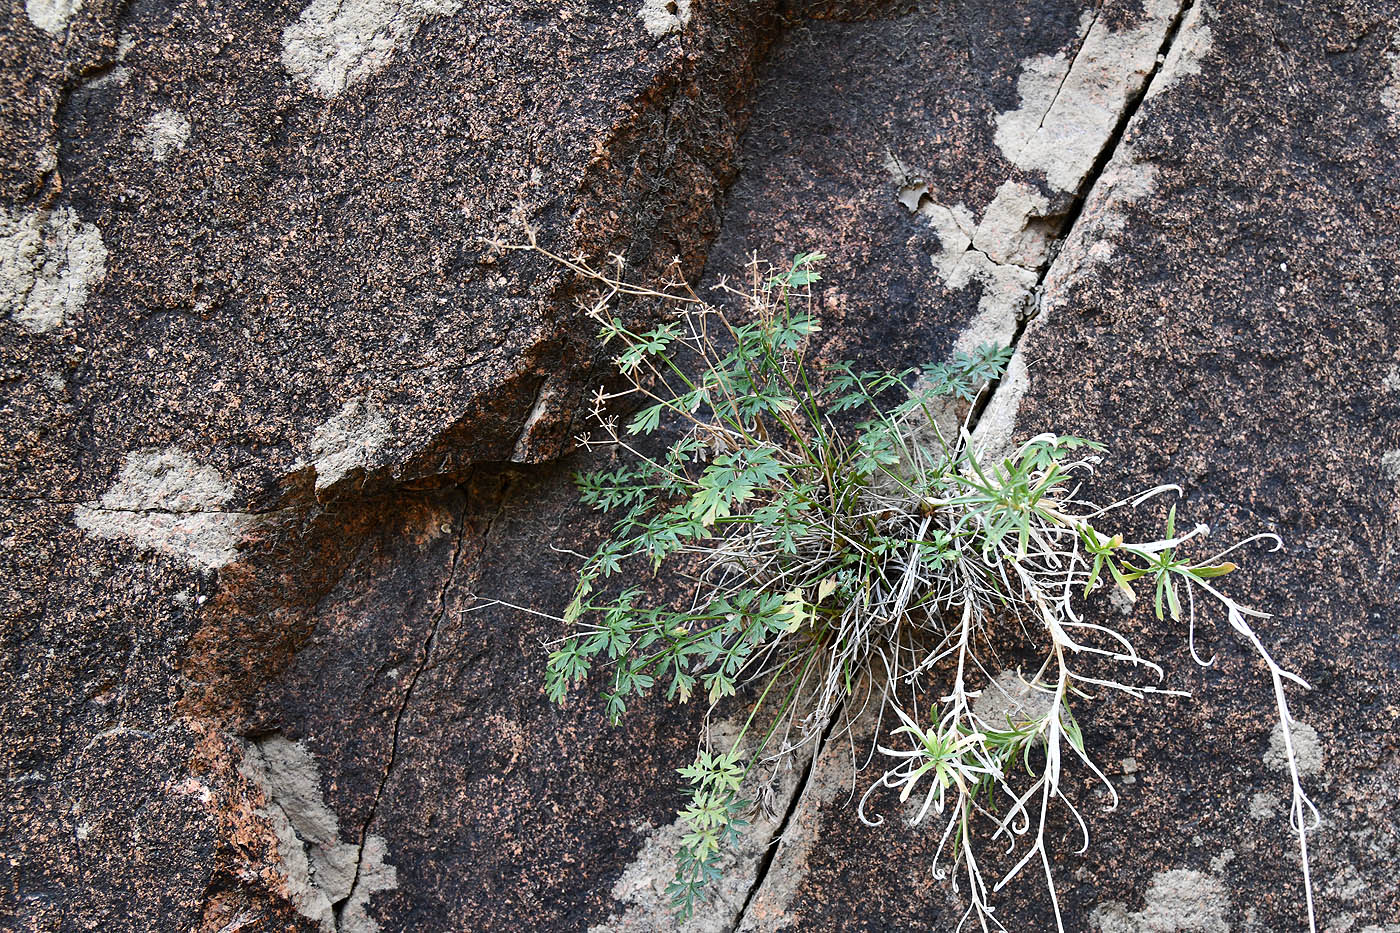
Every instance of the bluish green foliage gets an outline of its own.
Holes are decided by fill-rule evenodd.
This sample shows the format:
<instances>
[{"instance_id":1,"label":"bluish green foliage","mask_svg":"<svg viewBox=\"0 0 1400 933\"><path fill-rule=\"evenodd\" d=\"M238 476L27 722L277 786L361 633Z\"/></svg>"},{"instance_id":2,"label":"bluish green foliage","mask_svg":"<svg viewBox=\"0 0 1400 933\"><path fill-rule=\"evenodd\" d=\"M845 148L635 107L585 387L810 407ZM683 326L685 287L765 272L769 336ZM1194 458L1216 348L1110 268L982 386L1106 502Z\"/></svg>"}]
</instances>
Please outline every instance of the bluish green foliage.
<instances>
[{"instance_id":1,"label":"bluish green foliage","mask_svg":"<svg viewBox=\"0 0 1400 933\"><path fill-rule=\"evenodd\" d=\"M899 460L909 419L929 416L938 400L970 402L1007 365L1009 350L988 346L945 363L893 372L859 371L848 363L810 366L804 349L819 327L804 305L821 253L799 254L788 269L763 278L757 313L744 322L729 321L712 309L645 331L632 331L614 317L603 320L601 340L620 347L615 366L647 402L612 439L625 446L628 463L577 475L582 502L615 517L610 534L585 563L564 617L576 630L550 654L545 683L549 698L559 701L602 662L605 708L612 722L624 714L630 699L658 688L683 702L700 691L711 704L735 694L759 653L772 664L765 670L770 689L779 677L816 664L836 634L827 619L885 572L884 565L911 550L934 568L947 559L946 536L916 543L878 531L860 515L870 484L886 480ZM692 795L681 816L689 828L672 891L679 912L689 915L703 886L713 879L722 847L737 832L738 786L756 759L750 754L740 767L737 748L715 755L705 748L683 773ZM708 556L707 585L680 605L644 605L642 587L616 584L698 552ZM628 440L664 429L668 440L661 452L645 455ZM734 555L768 563L756 574L713 558L741 542ZM773 691L774 718L789 710L798 697ZM785 641L781 657L767 649Z\"/></svg>"},{"instance_id":2,"label":"bluish green foliage","mask_svg":"<svg viewBox=\"0 0 1400 933\"><path fill-rule=\"evenodd\" d=\"M1195 624L1195 593L1226 608L1231 626L1259 649L1275 682L1281 721L1289 724L1282 683L1294 677L1273 663L1245 621L1264 614L1240 605L1215 587L1236 565L1220 558L1256 536L1202 561L1184 553L1209 532L1203 525L1178 535L1173 506L1161 540L1133 541L1100 530L1107 514L1180 490L1166 485L1103 507L1079 497L1103 445L1072 436L1040 435L995 458L975 449L964 419L1012 358L1008 348L986 346L941 363L889 372L808 360L809 342L820 326L809 310L821 253L803 253L783 270L754 267L747 290L725 289L743 307L729 314L690 293L671 295L631 287L579 265L611 291L669 300L676 318L648 330L632 330L602 301L592 309L635 408L623 427L609 413L602 394L596 412L613 463L575 477L582 502L608 516L610 530L584 563L563 619L569 630L551 646L544 687L555 702L586 681L600 689L607 717L616 724L636 698L656 691L682 703L701 695L710 708L743 692L748 718L723 750L703 736L693 763L679 770L690 796L678 816L686 829L669 893L680 918L689 917L719 873L722 853L738 836L765 761L771 789L777 764L811 751L862 684L898 716L897 746L879 749L897 762L869 787L858 813L881 787L922 794L918 820L933 811L946 821L934 868L945 858L967 879L968 913L986 930L997 927L977 861L973 819L988 817L1007 846L1028 845L1014 872L1037 855L1051 879L1045 827L1052 801L1077 811L1059 785L1064 761L1079 761L1102 781L1071 708L1071 700L1106 687L1140 697L1166 692L1140 679L1163 673L1116 630L1084 620L1075 601L1110 583L1135 599L1134 582L1153 586L1155 616ZM998 687L976 652L982 627L1005 622L1042 635L1043 662L1013 713L979 714L973 700ZM1139 674L1120 680L1080 671L1075 660L1095 656ZM907 711L897 694L911 686L938 698L923 716ZM1299 824L1307 804L1292 766Z\"/></svg>"}]
</instances>

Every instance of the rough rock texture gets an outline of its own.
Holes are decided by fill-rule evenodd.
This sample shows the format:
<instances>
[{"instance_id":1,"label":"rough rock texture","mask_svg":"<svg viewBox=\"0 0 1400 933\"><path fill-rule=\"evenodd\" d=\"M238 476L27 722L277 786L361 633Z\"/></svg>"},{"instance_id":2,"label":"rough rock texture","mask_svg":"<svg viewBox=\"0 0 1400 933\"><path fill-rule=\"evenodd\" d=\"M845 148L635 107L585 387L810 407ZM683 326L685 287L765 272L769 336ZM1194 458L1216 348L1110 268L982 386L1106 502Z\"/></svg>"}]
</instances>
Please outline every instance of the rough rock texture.
<instances>
[{"instance_id":1,"label":"rough rock texture","mask_svg":"<svg viewBox=\"0 0 1400 933\"><path fill-rule=\"evenodd\" d=\"M903 366L992 339L1021 341L1016 361L978 425L988 443L1049 428L1098 436L1116 447L1097 483L1183 483L1187 515L1212 519L1221 535L1275 529L1288 548L1250 560L1247 584L1276 616L1261 633L1316 688L1294 702L1312 732L1308 779L1326 822L1313 841L1323 930L1373 932L1400 918L1395 788L1400 779L1395 522L1400 521L1400 234L1400 9L1385 0L1266 6L1144 0L926 3L885 0L585 2L132 3L12 0L0 57L0 476L0 716L0 928L24 930L639 930L659 927L675 769L692 754L699 710L641 703L615 731L590 697L550 707L538 687L553 620L481 600L484 596L549 614L564 603L575 558L599 530L574 499L567 448L596 359L568 277L545 263L492 246L532 225L551 249L624 255L642 277L678 256L692 278L737 274L750 250L775 259L815 246L831 255L821 293L822 355ZM1058 866L1067 930L1261 932L1300 928L1298 874L1262 672L1224 631L1207 642L1220 660L1205 671L1141 613L1126 622L1198 699L1152 710L1111 699L1083 718L1087 734L1122 771L1123 808L1094 820L1095 845ZM936 840L892 820L872 830L849 810L849 749L833 742L809 770L787 776L709 929L895 930L953 927L957 897L926 871ZM1000 892L1010 929L1049 929L1045 894L1030 877Z\"/></svg>"},{"instance_id":2,"label":"rough rock texture","mask_svg":"<svg viewBox=\"0 0 1400 933\"><path fill-rule=\"evenodd\" d=\"M559 456L593 363L589 328L578 325L570 281L546 263L494 249L491 238L520 240L528 223L552 249L598 255L621 249L644 275L678 255L695 270L717 228L716 200L728 181L756 65L777 26L772 3L693 2L681 29L654 36L635 8L609 3L345 4L45 3L11 4L0 50L6 108L0 124L0 346L3 497L3 772L0 913L5 928L289 929L288 923L370 930L388 890L429 884L447 899L490 890L458 872L449 849L438 886L410 849L371 826L400 745L417 740L419 721L403 712L415 687L429 693L433 636L461 605L498 492L472 465ZM277 789L257 780L246 751L279 735L305 749L339 829L334 844L277 815ZM558 821L554 853L539 863L572 886L542 917L607 915L594 874L562 872L554 855L585 834L599 804ZM534 675L489 655L501 684L453 684L452 697L537 698ZM307 850L354 846L350 885ZM620 823L597 847L620 863L634 832ZM471 773L466 759L417 757L429 773ZM538 663L539 625L520 634L514 658ZM472 843L506 857L499 822ZM522 913L500 908L491 923L517 929ZM485 719L456 739L478 752ZM625 780L632 800L654 792L645 781ZM557 594L543 585L527 597L548 608ZM438 797L432 807L457 814L461 801ZM479 768L515 775L507 757ZM524 580L567 574L543 565Z\"/></svg>"},{"instance_id":3,"label":"rough rock texture","mask_svg":"<svg viewBox=\"0 0 1400 933\"><path fill-rule=\"evenodd\" d=\"M1267 10L1199 4L1188 11L1161 73L1097 182L1044 282L1043 309L1019 345L1021 378L1006 379L980 425L986 439L1009 428L1017 439L1048 429L1102 438L1115 448L1093 485L1104 490L1174 481L1186 486L1185 516L1212 520L1218 536L1276 530L1288 543L1282 552L1252 555L1234 590L1251 592L1276 617L1260 626L1265 641L1315 688L1293 701L1305 737L1315 730L1305 779L1325 821L1312 840L1321 930L1378 929L1400 915L1393 873L1399 849L1393 788L1400 771L1396 732L1399 595L1394 585L1397 486L1381 460L1398 442L1393 373L1400 340L1394 297L1400 266L1394 195L1400 182L1397 139L1383 100L1395 5L1350 3ZM1090 813L1096 838L1086 854L1056 859L1066 929L1116 931L1267 931L1304 928L1297 850L1287 822L1288 783L1277 767L1269 685L1260 666L1223 625L1211 629L1204 652L1219 659L1202 671L1185 651L1183 632L1165 631L1141 608L1125 628L1143 649L1171 660L1170 684L1193 691L1194 702L1143 706L1118 697L1102 703L1082 723L1105 761L1122 762L1118 813ZM805 878L794 893L783 892L775 918L801 930L952 928L958 906L927 874L888 867L928 865L937 839L827 816L816 845L804 841ZM1000 919L1012 929L1047 929L1048 903L1033 873L1000 892ZM793 883L770 875L753 904L765 905L767 888Z\"/></svg>"}]
</instances>

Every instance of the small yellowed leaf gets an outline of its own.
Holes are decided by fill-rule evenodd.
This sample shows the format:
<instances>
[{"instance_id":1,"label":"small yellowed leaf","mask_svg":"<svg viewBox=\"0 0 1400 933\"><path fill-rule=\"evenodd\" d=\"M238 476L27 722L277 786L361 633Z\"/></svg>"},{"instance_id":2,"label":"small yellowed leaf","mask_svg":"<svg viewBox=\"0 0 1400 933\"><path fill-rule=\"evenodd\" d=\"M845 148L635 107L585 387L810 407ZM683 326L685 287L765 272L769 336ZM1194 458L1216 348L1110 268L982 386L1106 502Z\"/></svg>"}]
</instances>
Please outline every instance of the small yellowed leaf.
<instances>
[{"instance_id":1,"label":"small yellowed leaf","mask_svg":"<svg viewBox=\"0 0 1400 933\"><path fill-rule=\"evenodd\" d=\"M806 620L809 615L804 595L800 588L795 588L786 595L782 609L791 615L786 627L787 632L796 631Z\"/></svg>"},{"instance_id":2,"label":"small yellowed leaf","mask_svg":"<svg viewBox=\"0 0 1400 933\"><path fill-rule=\"evenodd\" d=\"M816 603L820 604L833 592L838 588L839 584L835 577L829 577L819 582L818 587L818 591Z\"/></svg>"}]
</instances>

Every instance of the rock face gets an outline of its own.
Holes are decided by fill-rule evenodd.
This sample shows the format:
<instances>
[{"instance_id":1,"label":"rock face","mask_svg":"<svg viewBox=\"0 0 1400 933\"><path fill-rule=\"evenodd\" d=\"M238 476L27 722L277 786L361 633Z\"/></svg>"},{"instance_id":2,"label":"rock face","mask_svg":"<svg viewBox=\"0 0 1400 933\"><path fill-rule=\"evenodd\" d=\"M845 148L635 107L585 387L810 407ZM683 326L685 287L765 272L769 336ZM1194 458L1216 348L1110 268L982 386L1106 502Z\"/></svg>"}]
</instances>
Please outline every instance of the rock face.
<instances>
[{"instance_id":1,"label":"rock face","mask_svg":"<svg viewBox=\"0 0 1400 933\"><path fill-rule=\"evenodd\" d=\"M482 537L499 505L500 482L475 465L543 460L561 454L592 366L591 328L579 326L570 282L547 263L502 257L493 240L521 240L528 224L561 253L623 251L642 275L678 256L696 271L717 226L716 199L729 179L757 64L778 25L772 3L687 3L665 30L634 8L594 3L108 4L32 2L13 8L5 33L0 224L0 308L4 370L4 719L4 927L46 929L99 926L218 930L249 923L370 929L387 891L427 883L448 899L517 885L520 868L500 868L500 885L434 883L373 822L401 803L397 755L424 738L409 699L445 673L438 647L499 671L501 690L453 682L454 697L490 698L482 713L534 695L540 627L511 634L482 615L470 631L520 641L510 665L457 643L456 617L482 570ZM336 829L302 827L248 756L279 735L303 750ZM485 759L430 767L433 772L517 774L476 739L483 725L452 733ZM540 564L537 532L530 532L530 599L549 605L568 573ZM576 914L595 874L563 872L575 894L550 898L555 923ZM592 812L569 808L577 816L554 821L560 853L579 841ZM441 797L432 808L483 814L484 784L475 798ZM620 873L633 832L599 838ZM465 844L511 857L497 828ZM526 727L501 718L492 735L512 735L523 755ZM513 907L493 922L518 927Z\"/></svg>"},{"instance_id":2,"label":"rock face","mask_svg":"<svg viewBox=\"0 0 1400 933\"><path fill-rule=\"evenodd\" d=\"M478 599L556 613L597 521L575 503L569 446L597 360L572 279L555 266L498 247L532 227L551 250L600 258L616 250L645 278L678 257L693 280L736 274L747 256L826 251L821 354L890 366L927 361L990 339L1017 343L1017 359L977 425L989 444L1054 429L1110 441L1102 487L1182 483L1185 513L1226 535L1275 530L1288 547L1250 560L1247 585L1273 617L1260 634L1314 689L1293 702L1311 732L1308 781L1325 823L1312 839L1320 929L1377 932L1400 918L1395 790L1400 774L1395 522L1400 518L1400 8L1382 0L1342 0L1283 8L1169 0L990 2L408 2L165 4L16 0L0 50L0 296L3 643L0 927L22 930L638 930L656 928L675 768L691 755L699 710L642 703L613 731L592 699L550 707L539 688L552 619ZM1263 673L1225 628L1206 637L1217 664L1203 671L1144 614L1124 623L1196 699L1167 708L1104 700L1083 722L1104 760L1124 762L1120 812L1094 818L1095 844L1057 866L1066 930L1257 931L1301 928L1301 890ZM705 929L894 930L956 926L957 898L927 871L937 840L900 826L863 827L846 806L850 755L833 746L788 781L759 839ZM1044 891L1020 880L1000 893L1009 929L1054 929Z\"/></svg>"}]
</instances>

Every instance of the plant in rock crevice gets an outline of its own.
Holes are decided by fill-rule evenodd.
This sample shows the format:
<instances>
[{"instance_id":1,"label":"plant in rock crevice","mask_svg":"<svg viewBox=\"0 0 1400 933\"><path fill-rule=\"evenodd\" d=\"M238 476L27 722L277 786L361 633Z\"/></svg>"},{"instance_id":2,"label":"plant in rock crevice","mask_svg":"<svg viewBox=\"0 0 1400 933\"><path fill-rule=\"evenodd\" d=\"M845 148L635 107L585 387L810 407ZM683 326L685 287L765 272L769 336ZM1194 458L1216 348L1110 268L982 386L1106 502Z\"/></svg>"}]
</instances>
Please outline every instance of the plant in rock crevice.
<instances>
[{"instance_id":1,"label":"plant in rock crevice","mask_svg":"<svg viewBox=\"0 0 1400 933\"><path fill-rule=\"evenodd\" d=\"M625 283L620 256L604 270L548 252L532 240L515 248L541 251L599 288L587 308L614 360L622 389L598 392L593 410L601 432L583 443L612 450L621 464L576 476L583 502L614 517L610 534L583 563L576 589L560 620L570 631L550 646L545 688L555 702L588 679L601 681L608 717L616 723L632 698L657 690L683 703L699 695L710 708L741 691L751 710L729 747L714 748L703 729L694 763L680 770L691 795L679 814L687 829L669 892L679 916L689 916L720 873L721 856L745 826L746 789L760 797L798 754L810 754L831 725L845 732L868 705L898 722L881 752L892 762L863 795L857 811L863 820L876 790L890 788L943 826L932 869L966 894L965 924L1000 929L991 896L1032 863L1039 864L1059 920L1047 825L1053 806L1067 811L1087 848L1088 824L1066 791L1065 766L1078 763L1106 787L1112 809L1118 795L1083 740L1072 709L1093 690L1115 690L1140 699L1180 692L1157 688L1164 672L1121 632L1083 617L1080 602L1103 586L1150 597L1157 620L1185 621L1194 658L1198 601L1215 606L1261 658L1271 677L1293 789L1292 822L1302 848L1309 917L1313 917L1306 837L1317 816L1300 783L1284 683L1306 684L1276 663L1248 622L1266 616L1221 589L1233 551L1277 537L1262 533L1199 557L1207 526L1178 529L1173 505L1160 537L1135 541L1116 529L1113 517L1182 490L1165 484L1102 505L1084 497L1080 484L1105 448L1092 440L1042 433L998 460L984 455L952 412L978 399L1001 374L1011 351L990 345L943 363L893 372L866 371L845 362L818 367L807 359L808 338L819 329L810 302L821 254L805 252L781 269L754 260L741 287L722 281L716 289L737 311L703 299L678 279L657 290ZM988 667L988 636L1014 628L1033 639L1039 666L1020 683L1030 702L977 703L1005 687ZM668 314L656 327L632 327L615 309L622 296L662 302ZM998 878L984 875L984 854L997 845L1016 859ZM661 572L683 595L657 600L644 581ZM625 396L636 411L625 424L610 411Z\"/></svg>"}]
</instances>

